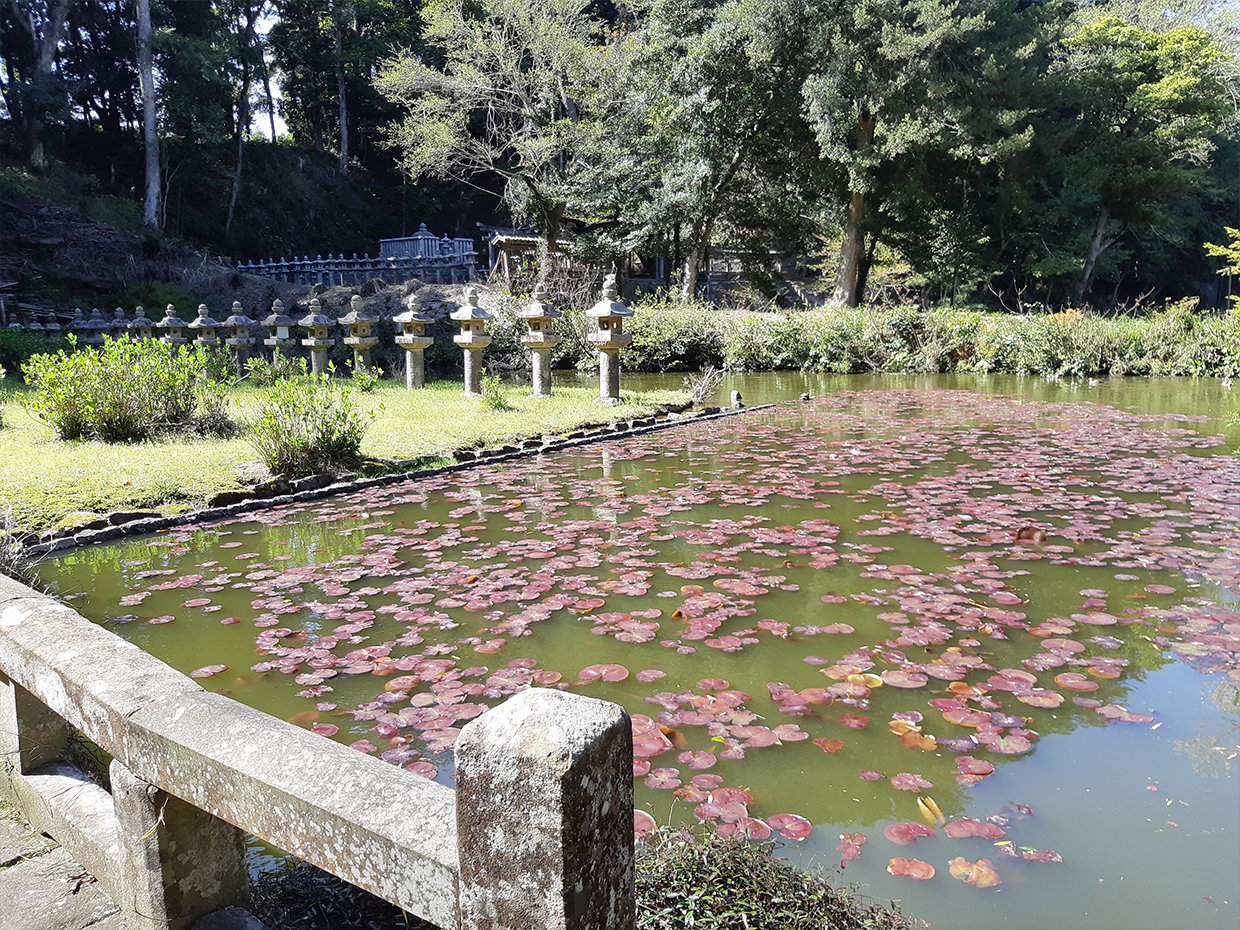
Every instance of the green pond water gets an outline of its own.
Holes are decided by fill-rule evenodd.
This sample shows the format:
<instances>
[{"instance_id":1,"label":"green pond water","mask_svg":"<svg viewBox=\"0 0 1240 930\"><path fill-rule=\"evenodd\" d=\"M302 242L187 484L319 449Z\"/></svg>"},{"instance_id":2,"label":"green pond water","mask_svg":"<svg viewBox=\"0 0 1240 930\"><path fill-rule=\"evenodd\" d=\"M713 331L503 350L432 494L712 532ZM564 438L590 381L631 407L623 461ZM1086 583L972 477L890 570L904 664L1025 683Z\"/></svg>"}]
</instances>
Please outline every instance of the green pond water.
<instances>
[{"instance_id":1,"label":"green pond water","mask_svg":"<svg viewBox=\"0 0 1240 930\"><path fill-rule=\"evenodd\" d=\"M1240 397L1213 381L1114 379L1094 384L1009 378L813 376L735 375L721 388L775 408L417 482L403 483L66 554L40 571L81 612L231 697L452 784L451 742L465 722L522 686L562 686L622 704L636 718L637 802L659 825L737 820L718 788L743 789L749 830L805 818L814 828L803 840L773 835L781 854L809 868L841 871L841 833L867 838L842 877L940 928L1234 928L1240 925L1240 662L1239 462L1223 418L1240 408ZM917 798L932 799L948 820L997 824L1007 835L953 839L941 824L909 846L884 835L896 823L923 823ZM949 864L989 859L1002 884L979 888L953 878ZM887 873L892 856L925 861L937 872L926 882ZM1004 844L1057 854L1062 862L1004 856ZM625 380L635 388L679 383L649 376Z\"/></svg>"}]
</instances>

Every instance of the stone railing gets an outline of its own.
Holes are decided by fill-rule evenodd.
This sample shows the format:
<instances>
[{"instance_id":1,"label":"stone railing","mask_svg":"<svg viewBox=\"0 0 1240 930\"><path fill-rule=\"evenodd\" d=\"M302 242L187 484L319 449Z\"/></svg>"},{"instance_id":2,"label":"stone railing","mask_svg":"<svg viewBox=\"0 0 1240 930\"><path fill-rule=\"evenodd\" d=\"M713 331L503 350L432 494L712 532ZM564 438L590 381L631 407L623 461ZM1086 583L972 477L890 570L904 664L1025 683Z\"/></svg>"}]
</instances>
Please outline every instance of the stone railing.
<instances>
[{"instance_id":1,"label":"stone railing","mask_svg":"<svg viewBox=\"0 0 1240 930\"><path fill-rule=\"evenodd\" d=\"M624 930L634 925L633 805L631 732L628 716L615 705L555 690L529 689L465 726L456 744L456 791L215 694L53 599L0 575L0 790L39 830L50 834L110 892L131 930L188 928L201 914L246 901L243 830L449 930ZM110 793L64 760L70 724L110 755Z\"/></svg>"},{"instance_id":2,"label":"stone railing","mask_svg":"<svg viewBox=\"0 0 1240 930\"><path fill-rule=\"evenodd\" d=\"M371 279L381 279L390 284L400 283L415 277L428 283L443 284L459 284L474 280L476 271L472 253L465 255L452 253L432 256L413 255L370 258L368 254L359 259L355 253L350 259L341 255L325 258L318 256L245 263L239 263L236 267L241 272L273 278L296 284L323 284L337 286L359 285Z\"/></svg>"}]
</instances>

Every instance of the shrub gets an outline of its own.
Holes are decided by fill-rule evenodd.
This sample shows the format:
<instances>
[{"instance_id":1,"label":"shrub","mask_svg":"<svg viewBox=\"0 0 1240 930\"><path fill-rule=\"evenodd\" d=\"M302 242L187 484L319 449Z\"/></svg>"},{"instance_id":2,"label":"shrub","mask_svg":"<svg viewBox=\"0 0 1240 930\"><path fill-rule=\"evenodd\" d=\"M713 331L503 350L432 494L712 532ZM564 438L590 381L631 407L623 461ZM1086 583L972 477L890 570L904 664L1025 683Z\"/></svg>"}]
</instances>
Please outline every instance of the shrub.
<instances>
[{"instance_id":1,"label":"shrub","mask_svg":"<svg viewBox=\"0 0 1240 930\"><path fill-rule=\"evenodd\" d=\"M50 338L15 327L0 328L0 367L4 367L15 375L19 375L28 359L34 355L52 353L64 347L64 340L59 337Z\"/></svg>"},{"instance_id":2,"label":"shrub","mask_svg":"<svg viewBox=\"0 0 1240 930\"><path fill-rule=\"evenodd\" d=\"M697 302L684 303L664 295L646 298L634 307L634 315L626 323L626 331L633 341L621 351L621 362L626 369L647 372L696 371L723 363L725 321L728 315Z\"/></svg>"},{"instance_id":3,"label":"shrub","mask_svg":"<svg viewBox=\"0 0 1240 930\"><path fill-rule=\"evenodd\" d=\"M329 470L335 466L354 463L359 459L362 439L368 425L352 400L350 388L330 378L312 375L308 377L281 381L259 395L257 419L253 427L251 442L262 462L272 474L296 477ZM299 360L301 369L305 371L305 360Z\"/></svg>"},{"instance_id":4,"label":"shrub","mask_svg":"<svg viewBox=\"0 0 1240 930\"><path fill-rule=\"evenodd\" d=\"M168 430L190 430L225 434L233 427L225 412L225 387L209 375L210 359L199 347L171 347L155 341L132 342L105 337L103 348L32 356L25 366L26 379L36 391L27 408L54 428L60 439L98 439L109 442L139 441ZM76 340L70 335L70 347L76 347Z\"/></svg>"},{"instance_id":5,"label":"shrub","mask_svg":"<svg viewBox=\"0 0 1240 930\"><path fill-rule=\"evenodd\" d=\"M249 357L245 363L246 378L257 387L268 387L279 382L304 375L305 370L304 361L299 368L296 359L282 354L277 347L270 360L260 356Z\"/></svg>"},{"instance_id":6,"label":"shrub","mask_svg":"<svg viewBox=\"0 0 1240 930\"><path fill-rule=\"evenodd\" d=\"M638 930L676 930L691 927L707 930L837 930L865 927L887 930L925 926L920 922L902 916L897 908L864 902L848 888L835 888L820 879L774 859L767 845L721 838L712 833L700 838L685 830L658 834L637 865Z\"/></svg>"},{"instance_id":7,"label":"shrub","mask_svg":"<svg viewBox=\"0 0 1240 930\"><path fill-rule=\"evenodd\" d=\"M495 411L504 411L513 409L508 402L501 378L497 375L492 375L484 368L481 380L481 393L480 400L484 409Z\"/></svg>"},{"instance_id":8,"label":"shrub","mask_svg":"<svg viewBox=\"0 0 1240 930\"><path fill-rule=\"evenodd\" d=\"M380 369L356 366L351 359L349 363L351 375L352 387L360 393L372 393L380 381L382 373Z\"/></svg>"}]
</instances>

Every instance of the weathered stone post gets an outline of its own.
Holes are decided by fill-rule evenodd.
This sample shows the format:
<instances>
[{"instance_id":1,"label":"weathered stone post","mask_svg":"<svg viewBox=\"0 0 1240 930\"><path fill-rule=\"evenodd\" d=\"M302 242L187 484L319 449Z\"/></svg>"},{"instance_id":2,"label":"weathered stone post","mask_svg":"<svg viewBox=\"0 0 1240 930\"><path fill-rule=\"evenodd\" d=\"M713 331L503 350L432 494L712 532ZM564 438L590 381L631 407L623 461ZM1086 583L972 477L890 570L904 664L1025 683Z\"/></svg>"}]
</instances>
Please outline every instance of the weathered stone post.
<instances>
[{"instance_id":1,"label":"weathered stone post","mask_svg":"<svg viewBox=\"0 0 1240 930\"><path fill-rule=\"evenodd\" d=\"M188 328L197 333L193 343L200 347L213 347L221 344L215 330L224 324L211 318L205 304L199 304L198 309L198 316L188 324Z\"/></svg>"},{"instance_id":2,"label":"weathered stone post","mask_svg":"<svg viewBox=\"0 0 1240 930\"><path fill-rule=\"evenodd\" d=\"M291 348L297 344L289 329L296 324L295 320L285 314L285 308L281 300L277 299L273 303L271 313L261 321L261 325L268 327L270 335L263 340L263 344L272 349L273 358L280 354L281 349Z\"/></svg>"},{"instance_id":3,"label":"weathered stone post","mask_svg":"<svg viewBox=\"0 0 1240 930\"><path fill-rule=\"evenodd\" d=\"M317 297L310 300L310 312L297 323L308 330L308 338L301 341L303 345L311 350L312 375L327 376L327 350L336 343L328 336L334 321L322 313L321 304Z\"/></svg>"},{"instance_id":4,"label":"weathered stone post","mask_svg":"<svg viewBox=\"0 0 1240 930\"><path fill-rule=\"evenodd\" d=\"M353 295L350 304L350 313L338 320L340 324L348 327L349 334L344 339L344 343L352 348L354 353L353 368L355 372L368 370L371 366L370 358L371 350L379 341L377 336L371 334L371 325L379 320L378 314L366 311L362 298L358 295Z\"/></svg>"},{"instance_id":5,"label":"weathered stone post","mask_svg":"<svg viewBox=\"0 0 1240 930\"><path fill-rule=\"evenodd\" d=\"M529 689L465 726L456 742L456 801L460 872L460 928L468 930L628 930L635 927L633 829L632 738L629 716L617 705L552 689Z\"/></svg>"},{"instance_id":6,"label":"weathered stone post","mask_svg":"<svg viewBox=\"0 0 1240 930\"><path fill-rule=\"evenodd\" d=\"M238 374L242 373L250 349L256 341L250 334L250 326L255 325L255 321L244 314L242 306L239 301L234 301L231 308L231 315L225 319L222 325L228 328L229 334L225 341L234 354L234 360Z\"/></svg>"},{"instance_id":7,"label":"weathered stone post","mask_svg":"<svg viewBox=\"0 0 1240 930\"><path fill-rule=\"evenodd\" d=\"M595 402L607 405L615 405L619 400L619 380L620 374L619 351L631 342L631 336L623 333L623 318L633 316L633 311L617 300L616 278L614 274L606 276L601 301L586 311L586 316L597 321L597 330L591 333L589 338L599 349L600 394Z\"/></svg>"},{"instance_id":8,"label":"weathered stone post","mask_svg":"<svg viewBox=\"0 0 1240 930\"><path fill-rule=\"evenodd\" d=\"M187 338L181 334L187 325L184 321L175 315L175 307L170 303L166 308L166 316L155 325L161 331L160 342L173 347L186 344Z\"/></svg>"},{"instance_id":9,"label":"weathered stone post","mask_svg":"<svg viewBox=\"0 0 1240 930\"><path fill-rule=\"evenodd\" d=\"M45 764L61 758L67 746L69 731L65 720L44 705L35 697L0 673L0 784L8 783L2 794L7 798L21 797L17 784L19 778Z\"/></svg>"},{"instance_id":10,"label":"weathered stone post","mask_svg":"<svg viewBox=\"0 0 1240 930\"><path fill-rule=\"evenodd\" d=\"M406 389L423 388L425 381L424 350L434 343L434 338L425 334L426 325L433 323L435 318L431 315L421 311L419 302L415 295L410 295L407 300L407 311L393 318L394 323L398 324L402 330L395 336L395 342L406 351Z\"/></svg>"},{"instance_id":11,"label":"weathered stone post","mask_svg":"<svg viewBox=\"0 0 1240 930\"><path fill-rule=\"evenodd\" d=\"M522 336L522 342L531 349L531 367L533 396L551 396L551 386L550 349L562 342L562 337L553 335L554 320L563 316L562 312L554 309L542 299L546 292L544 285L538 284L535 288L531 302L518 313L527 322L527 333Z\"/></svg>"},{"instance_id":12,"label":"weathered stone post","mask_svg":"<svg viewBox=\"0 0 1240 930\"><path fill-rule=\"evenodd\" d=\"M116 818L116 833L121 862L117 875L120 893L116 900L128 930L178 930L189 926L196 918L230 904L243 907L248 903L248 877L245 861L244 835L240 830L134 776L126 767L113 759L109 771Z\"/></svg>"},{"instance_id":13,"label":"weathered stone post","mask_svg":"<svg viewBox=\"0 0 1240 930\"><path fill-rule=\"evenodd\" d=\"M485 322L493 317L489 313L478 306L477 288L468 285L464 290L463 296L464 302L450 315L451 319L461 324L461 333L453 337L453 341L464 349L464 392L466 396L481 394L481 354L483 349L492 342L492 337L485 332Z\"/></svg>"}]
</instances>

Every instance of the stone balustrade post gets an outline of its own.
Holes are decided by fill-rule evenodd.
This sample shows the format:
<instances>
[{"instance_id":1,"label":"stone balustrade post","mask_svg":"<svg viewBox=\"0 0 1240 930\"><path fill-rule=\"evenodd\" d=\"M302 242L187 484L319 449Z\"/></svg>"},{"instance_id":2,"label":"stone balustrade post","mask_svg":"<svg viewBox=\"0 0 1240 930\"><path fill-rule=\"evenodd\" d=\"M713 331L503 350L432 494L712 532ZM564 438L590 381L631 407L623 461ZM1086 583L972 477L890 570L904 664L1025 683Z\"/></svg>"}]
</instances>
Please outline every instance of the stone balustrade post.
<instances>
[{"instance_id":1,"label":"stone balustrade post","mask_svg":"<svg viewBox=\"0 0 1240 930\"><path fill-rule=\"evenodd\" d=\"M63 758L69 733L66 721L20 686L10 681L4 674L0 673L0 783L20 777L47 763ZM16 792L6 791L8 797L14 797Z\"/></svg>"},{"instance_id":2,"label":"stone balustrade post","mask_svg":"<svg viewBox=\"0 0 1240 930\"><path fill-rule=\"evenodd\" d=\"M244 834L235 827L138 778L115 759L109 769L116 820L117 841L121 861L116 883L119 887L116 903L120 908L128 930L181 930L204 914L231 905L243 907L248 903L248 876L245 860Z\"/></svg>"},{"instance_id":3,"label":"stone balustrade post","mask_svg":"<svg viewBox=\"0 0 1240 930\"><path fill-rule=\"evenodd\" d=\"M464 727L456 744L456 813L459 871L460 930L631 930L635 925L633 828L632 736L629 716L617 705L557 690L536 688L524 691Z\"/></svg>"}]
</instances>

